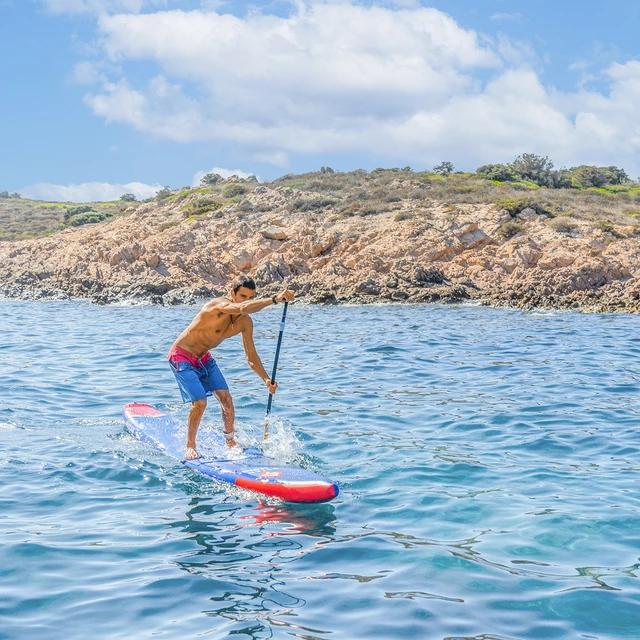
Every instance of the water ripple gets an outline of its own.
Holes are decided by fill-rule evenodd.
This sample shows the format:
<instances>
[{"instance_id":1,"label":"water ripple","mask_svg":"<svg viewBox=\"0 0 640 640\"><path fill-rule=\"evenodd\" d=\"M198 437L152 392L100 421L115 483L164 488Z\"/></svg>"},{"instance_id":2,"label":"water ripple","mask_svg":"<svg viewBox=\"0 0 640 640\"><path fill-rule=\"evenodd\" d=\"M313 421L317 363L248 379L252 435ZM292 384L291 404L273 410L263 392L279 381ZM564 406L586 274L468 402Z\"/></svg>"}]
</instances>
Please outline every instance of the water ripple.
<instances>
[{"instance_id":1,"label":"water ripple","mask_svg":"<svg viewBox=\"0 0 640 640\"><path fill-rule=\"evenodd\" d=\"M639 316L528 313L463 306L291 307L283 347L269 454L333 477L341 486L339 499L324 505L288 505L202 478L125 433L120 416L122 404L133 401L150 402L184 420L186 409L180 402L163 355L196 309L143 306L94 307L83 303L1 301L0 399L0 498L3 504L0 554L1 638L32 639L187 637L302 638L419 638L492 640L542 638L637 638L640 627L640 500L637 489L640 472L639 418ZM216 355L232 387L238 410L238 429L245 442L260 443L265 397L261 382L247 369L238 340L224 345ZM256 343L266 364L271 361L278 329L277 313L256 315ZM209 410L201 436L221 428L217 413Z\"/></svg>"}]
</instances>

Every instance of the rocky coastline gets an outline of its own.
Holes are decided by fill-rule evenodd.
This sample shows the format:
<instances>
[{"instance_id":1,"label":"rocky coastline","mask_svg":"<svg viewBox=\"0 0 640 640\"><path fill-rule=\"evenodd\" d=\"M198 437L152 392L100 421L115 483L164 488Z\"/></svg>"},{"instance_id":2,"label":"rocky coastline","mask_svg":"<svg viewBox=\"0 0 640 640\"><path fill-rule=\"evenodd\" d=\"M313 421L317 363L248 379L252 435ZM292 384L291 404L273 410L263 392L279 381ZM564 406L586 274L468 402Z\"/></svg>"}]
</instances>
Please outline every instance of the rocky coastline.
<instances>
[{"instance_id":1,"label":"rocky coastline","mask_svg":"<svg viewBox=\"0 0 640 640\"><path fill-rule=\"evenodd\" d=\"M241 271L254 276L262 294L271 294L286 286L296 290L299 298L310 303L443 303L473 301L480 304L521 308L574 309L597 312L640 312L640 229L630 217L621 224L595 225L588 220L572 219L569 223L531 206L512 212L495 204L443 201L436 197L428 181L399 177L385 183L383 206L365 206L366 197L333 197L283 184L242 184L242 192L226 200L202 189L184 189L163 200L133 204L121 215L105 222L66 229L47 237L0 243L0 296L25 299L88 299L100 305L136 299L161 304L188 304L226 292L227 283ZM231 178L219 187L226 188L239 181Z\"/></svg>"}]
</instances>

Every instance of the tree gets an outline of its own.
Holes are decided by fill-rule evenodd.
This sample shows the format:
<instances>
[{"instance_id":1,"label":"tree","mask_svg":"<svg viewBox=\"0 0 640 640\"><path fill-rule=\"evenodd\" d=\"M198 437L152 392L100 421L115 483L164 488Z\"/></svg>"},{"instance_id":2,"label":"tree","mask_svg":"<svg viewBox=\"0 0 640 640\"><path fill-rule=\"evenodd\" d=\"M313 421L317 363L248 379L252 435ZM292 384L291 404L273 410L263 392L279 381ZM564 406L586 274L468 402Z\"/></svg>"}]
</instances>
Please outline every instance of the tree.
<instances>
[{"instance_id":1,"label":"tree","mask_svg":"<svg viewBox=\"0 0 640 640\"><path fill-rule=\"evenodd\" d=\"M585 188L595 187L599 188L609 184L612 177L604 168L594 166L582 165L581 166L572 168L571 170L571 182L574 187Z\"/></svg>"},{"instance_id":2,"label":"tree","mask_svg":"<svg viewBox=\"0 0 640 640\"><path fill-rule=\"evenodd\" d=\"M551 187L555 187L553 167L553 162L547 157L542 157L535 154L525 153L518 157L508 166L516 176L524 180L528 180L540 186Z\"/></svg>"},{"instance_id":3,"label":"tree","mask_svg":"<svg viewBox=\"0 0 640 640\"><path fill-rule=\"evenodd\" d=\"M160 200L166 198L170 195L171 195L172 191L169 186L164 186L163 188L159 190L156 194L156 198Z\"/></svg>"},{"instance_id":4,"label":"tree","mask_svg":"<svg viewBox=\"0 0 640 640\"><path fill-rule=\"evenodd\" d=\"M613 166L609 166L603 169L608 172L611 177L610 184L616 185L631 181L627 173L623 169Z\"/></svg>"},{"instance_id":5,"label":"tree","mask_svg":"<svg viewBox=\"0 0 640 640\"><path fill-rule=\"evenodd\" d=\"M67 207L64 214L64 219L67 223L72 217L87 213L97 213L92 206L88 205L80 205L73 207Z\"/></svg>"},{"instance_id":6,"label":"tree","mask_svg":"<svg viewBox=\"0 0 640 640\"><path fill-rule=\"evenodd\" d=\"M20 199L22 197L20 193L16 192L13 193L9 195L10 198Z\"/></svg>"},{"instance_id":7,"label":"tree","mask_svg":"<svg viewBox=\"0 0 640 640\"><path fill-rule=\"evenodd\" d=\"M554 188L561 189L569 189L574 187L571 177L571 171L565 168L559 170L555 170L552 172L552 176L554 184Z\"/></svg>"},{"instance_id":8,"label":"tree","mask_svg":"<svg viewBox=\"0 0 640 640\"><path fill-rule=\"evenodd\" d=\"M445 175L453 173L454 169L453 163L445 161L440 164L433 167L433 171L437 174L441 175Z\"/></svg>"},{"instance_id":9,"label":"tree","mask_svg":"<svg viewBox=\"0 0 640 640\"><path fill-rule=\"evenodd\" d=\"M8 191L0 191L0 198L8 199L10 196Z\"/></svg>"},{"instance_id":10,"label":"tree","mask_svg":"<svg viewBox=\"0 0 640 640\"><path fill-rule=\"evenodd\" d=\"M213 186L222 181L223 180L222 176L216 173L208 173L202 177L200 181L200 186Z\"/></svg>"},{"instance_id":11,"label":"tree","mask_svg":"<svg viewBox=\"0 0 640 640\"><path fill-rule=\"evenodd\" d=\"M515 175L509 166L502 164L491 164L487 165L483 165L476 170L476 173L479 177L491 180L502 181L511 181L515 179Z\"/></svg>"},{"instance_id":12,"label":"tree","mask_svg":"<svg viewBox=\"0 0 640 640\"><path fill-rule=\"evenodd\" d=\"M135 195L131 193L124 193L120 198L121 201L126 202L134 202L137 200Z\"/></svg>"}]
</instances>

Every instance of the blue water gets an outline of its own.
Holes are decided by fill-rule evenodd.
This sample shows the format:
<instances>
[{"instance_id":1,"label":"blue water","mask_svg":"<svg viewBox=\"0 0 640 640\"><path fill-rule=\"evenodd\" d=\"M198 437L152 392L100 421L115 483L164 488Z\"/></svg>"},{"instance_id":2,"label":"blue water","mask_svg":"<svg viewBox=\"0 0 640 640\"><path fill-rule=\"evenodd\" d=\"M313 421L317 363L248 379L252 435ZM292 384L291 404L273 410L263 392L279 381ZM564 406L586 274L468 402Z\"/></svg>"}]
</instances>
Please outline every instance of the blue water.
<instances>
[{"instance_id":1,"label":"blue water","mask_svg":"<svg viewBox=\"0 0 640 640\"><path fill-rule=\"evenodd\" d=\"M277 456L318 471L340 483L340 497L323 506L283 504L204 479L126 434L120 416L123 403L148 401L182 420L186 414L163 355L197 309L192 307L92 306L84 303L0 301L0 505L0 637L13 639L264 638L340 639L385 638L640 638L640 356L640 316L523 312L474 307L421 306L291 307L283 345L270 448ZM230 381L238 409L238 429L245 442L259 442L266 399L263 385L247 366L237 337L219 349L218 362ZM270 369L280 320L277 308L255 315L257 349ZM205 415L203 433L220 428L216 406Z\"/></svg>"}]
</instances>

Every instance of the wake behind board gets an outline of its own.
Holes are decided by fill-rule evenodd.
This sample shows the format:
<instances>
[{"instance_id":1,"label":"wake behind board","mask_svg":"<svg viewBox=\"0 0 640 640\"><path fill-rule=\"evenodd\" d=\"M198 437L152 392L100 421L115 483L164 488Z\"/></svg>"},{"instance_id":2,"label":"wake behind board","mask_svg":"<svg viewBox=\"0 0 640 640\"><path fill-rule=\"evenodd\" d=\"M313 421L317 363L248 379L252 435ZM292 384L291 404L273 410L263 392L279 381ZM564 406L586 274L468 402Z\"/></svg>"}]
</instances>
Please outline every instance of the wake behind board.
<instances>
[{"instance_id":1,"label":"wake behind board","mask_svg":"<svg viewBox=\"0 0 640 640\"><path fill-rule=\"evenodd\" d=\"M335 483L313 472L266 457L256 447L228 449L222 436L211 437L208 448L198 446L201 457L194 460L184 460L184 441L180 426L174 419L149 405L135 403L124 406L123 414L128 430L141 441L148 443L194 470L215 479L291 502L324 502L336 497L339 491Z\"/></svg>"}]
</instances>

